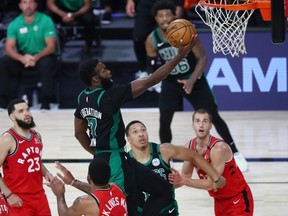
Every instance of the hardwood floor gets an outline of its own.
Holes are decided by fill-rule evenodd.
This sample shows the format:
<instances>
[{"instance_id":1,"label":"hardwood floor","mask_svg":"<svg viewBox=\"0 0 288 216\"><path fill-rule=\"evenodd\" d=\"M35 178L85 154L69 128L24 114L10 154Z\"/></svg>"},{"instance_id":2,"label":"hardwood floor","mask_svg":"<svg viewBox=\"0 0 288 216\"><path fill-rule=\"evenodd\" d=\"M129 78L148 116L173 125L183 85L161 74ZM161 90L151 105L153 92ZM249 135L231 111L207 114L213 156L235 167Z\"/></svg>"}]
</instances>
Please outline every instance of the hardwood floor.
<instances>
[{"instance_id":1,"label":"hardwood floor","mask_svg":"<svg viewBox=\"0 0 288 216\"><path fill-rule=\"evenodd\" d=\"M226 122L240 152L243 153L249 162L249 171L244 174L250 186L254 196L255 206L255 216L283 216L287 215L288 209L288 171L287 167L288 163L288 111L260 111L244 112L226 111L220 113L222 117ZM73 114L74 110L54 110L44 113L37 110L31 110L37 126L36 129L41 133L44 144L43 158L45 165L55 175L57 171L52 162L56 160L62 161L67 168L79 179L85 181L87 174L88 160L92 158L80 145L74 137L73 120ZM183 187L176 190L176 198L178 201L181 216L200 215L208 216L213 214L213 200L206 191ZM147 126L149 135L151 141L159 142L158 134L159 122L158 123L159 115L157 109L123 109L123 117L126 124L132 120L137 119L142 121ZM191 128L191 120L192 112L176 112L172 125L173 135L173 144L178 145L184 145L185 142L194 137L194 133ZM6 111L0 113L0 134L13 125L8 117ZM75 189L70 186L66 186L66 198L68 205L72 204L73 200L83 193ZM53 215L57 215L56 199L50 189L46 185L45 187ZM182 162L172 164L178 169L181 169ZM218 136L216 131L212 128L212 134Z\"/></svg>"}]
</instances>

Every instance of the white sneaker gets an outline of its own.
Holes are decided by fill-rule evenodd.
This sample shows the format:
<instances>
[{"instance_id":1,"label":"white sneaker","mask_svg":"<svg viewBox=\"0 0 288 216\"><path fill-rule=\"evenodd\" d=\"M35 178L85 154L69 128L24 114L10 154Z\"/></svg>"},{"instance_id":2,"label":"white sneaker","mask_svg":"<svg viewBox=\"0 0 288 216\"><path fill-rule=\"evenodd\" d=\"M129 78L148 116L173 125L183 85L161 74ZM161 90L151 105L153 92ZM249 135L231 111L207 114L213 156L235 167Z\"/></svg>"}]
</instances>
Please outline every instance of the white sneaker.
<instances>
[{"instance_id":1,"label":"white sneaker","mask_svg":"<svg viewBox=\"0 0 288 216\"><path fill-rule=\"evenodd\" d=\"M157 93L161 93L161 88L162 82L161 82L157 83L157 84L153 86L153 88Z\"/></svg>"},{"instance_id":2,"label":"white sneaker","mask_svg":"<svg viewBox=\"0 0 288 216\"><path fill-rule=\"evenodd\" d=\"M139 71L135 73L135 79L141 79L149 76L148 72L147 71L143 71L139 70ZM150 91L150 92L154 90L153 86L149 88L146 90Z\"/></svg>"},{"instance_id":3,"label":"white sneaker","mask_svg":"<svg viewBox=\"0 0 288 216\"><path fill-rule=\"evenodd\" d=\"M135 73L135 79L139 79L144 78L149 76L147 71L143 71L139 70L139 71Z\"/></svg>"},{"instance_id":4,"label":"white sneaker","mask_svg":"<svg viewBox=\"0 0 288 216\"><path fill-rule=\"evenodd\" d=\"M239 152L235 152L237 153L234 153L234 157L237 165L242 172L247 172L248 170L248 163L244 156Z\"/></svg>"}]
</instances>

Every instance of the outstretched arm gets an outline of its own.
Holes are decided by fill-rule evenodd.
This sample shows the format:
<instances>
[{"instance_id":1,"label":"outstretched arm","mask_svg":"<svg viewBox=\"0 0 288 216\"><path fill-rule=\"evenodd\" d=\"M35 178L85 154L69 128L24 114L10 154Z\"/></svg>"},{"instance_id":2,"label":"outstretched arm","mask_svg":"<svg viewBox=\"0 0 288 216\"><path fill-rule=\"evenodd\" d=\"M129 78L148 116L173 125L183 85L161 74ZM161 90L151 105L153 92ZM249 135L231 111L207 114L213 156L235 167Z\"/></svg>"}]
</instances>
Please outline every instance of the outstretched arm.
<instances>
[{"instance_id":1,"label":"outstretched arm","mask_svg":"<svg viewBox=\"0 0 288 216\"><path fill-rule=\"evenodd\" d=\"M187 176L182 173L182 175L180 175L179 171L174 169L172 169L173 171L173 173L169 174L168 179L169 177L169 182L175 186L176 188L184 185L186 186L195 188L200 189L209 190L213 189L213 183L211 179L192 179L192 178Z\"/></svg>"},{"instance_id":2,"label":"outstretched arm","mask_svg":"<svg viewBox=\"0 0 288 216\"><path fill-rule=\"evenodd\" d=\"M211 178L213 182L213 186L214 190L217 190L217 188L221 188L225 185L226 181L225 178L221 177L215 169L205 160L197 153L188 149L185 147L179 146L175 146L171 144L162 144L161 149L161 154L171 155L170 156L170 158L187 161L189 161L194 164L206 173Z\"/></svg>"},{"instance_id":3,"label":"outstretched arm","mask_svg":"<svg viewBox=\"0 0 288 216\"><path fill-rule=\"evenodd\" d=\"M179 48L179 50L178 55L169 61L167 62L159 68L152 74L149 76L145 78L135 80L131 82L132 92L134 98L138 96L144 92L145 90L163 80L166 76L170 75L169 74L182 59L190 52L192 48L195 44L197 40L197 35L196 35L192 37L190 42L187 46L183 46Z\"/></svg>"},{"instance_id":4,"label":"outstretched arm","mask_svg":"<svg viewBox=\"0 0 288 216\"><path fill-rule=\"evenodd\" d=\"M61 171L61 175L60 173L57 173L57 175L65 184L73 186L82 191L88 194L92 192L92 189L90 184L83 182L80 181L76 179L75 178L69 170L59 162L57 161L55 161L55 167Z\"/></svg>"},{"instance_id":5,"label":"outstretched arm","mask_svg":"<svg viewBox=\"0 0 288 216\"><path fill-rule=\"evenodd\" d=\"M194 162L186 161L183 163L182 170L182 176L179 176L179 173L174 176L171 175L170 180L172 184L173 180L175 183L184 185L195 188L209 190L214 189L215 192L215 180L208 177L209 178L201 179L191 179L192 174L191 170L195 165L192 163ZM230 160L233 154L230 148L226 143L222 142L218 142L212 149L210 155L212 168L213 167L219 175L221 177L223 173L225 167L225 163ZM218 179L218 183L222 182L222 178ZM224 185L220 187L221 189ZM202 168L199 169L201 169L205 172ZM199 154L195 152L195 153L199 155Z\"/></svg>"},{"instance_id":6,"label":"outstretched arm","mask_svg":"<svg viewBox=\"0 0 288 216\"><path fill-rule=\"evenodd\" d=\"M51 182L51 188L57 199L57 204L58 212L59 216L67 216L88 215L97 215L99 214L99 210L98 206L95 201L91 196L87 195L81 196L76 199L71 207L68 207L65 198L65 185L56 177L54 177Z\"/></svg>"}]
</instances>

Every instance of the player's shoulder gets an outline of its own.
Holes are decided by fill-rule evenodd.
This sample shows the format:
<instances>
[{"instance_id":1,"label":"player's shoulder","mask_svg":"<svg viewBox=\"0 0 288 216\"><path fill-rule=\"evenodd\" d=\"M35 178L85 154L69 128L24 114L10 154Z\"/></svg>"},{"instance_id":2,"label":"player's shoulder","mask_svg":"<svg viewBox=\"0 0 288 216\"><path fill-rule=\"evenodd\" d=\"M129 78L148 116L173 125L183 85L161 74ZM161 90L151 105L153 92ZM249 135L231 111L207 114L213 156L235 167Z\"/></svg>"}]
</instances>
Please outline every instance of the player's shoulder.
<instances>
[{"instance_id":1,"label":"player's shoulder","mask_svg":"<svg viewBox=\"0 0 288 216\"><path fill-rule=\"evenodd\" d=\"M4 133L0 136L0 140L5 142L8 141L13 140L14 139L12 135L13 134L8 133L10 132L6 132Z\"/></svg>"},{"instance_id":2,"label":"player's shoulder","mask_svg":"<svg viewBox=\"0 0 288 216\"><path fill-rule=\"evenodd\" d=\"M150 47L154 47L154 39L153 34L154 36L153 32L151 32L146 39L146 43L145 41L146 46L149 45Z\"/></svg>"},{"instance_id":3,"label":"player's shoulder","mask_svg":"<svg viewBox=\"0 0 288 216\"><path fill-rule=\"evenodd\" d=\"M35 134L41 139L42 139L40 132L39 132L35 130L31 129L31 132Z\"/></svg>"},{"instance_id":4,"label":"player's shoulder","mask_svg":"<svg viewBox=\"0 0 288 216\"><path fill-rule=\"evenodd\" d=\"M16 17L9 23L8 27L9 29L18 27L18 25L22 24L24 20L22 15L20 15Z\"/></svg>"},{"instance_id":5,"label":"player's shoulder","mask_svg":"<svg viewBox=\"0 0 288 216\"><path fill-rule=\"evenodd\" d=\"M218 142L217 140L213 146L212 150L210 151L224 152L230 150L230 148L228 144L222 140L219 140Z\"/></svg>"},{"instance_id":6,"label":"player's shoulder","mask_svg":"<svg viewBox=\"0 0 288 216\"><path fill-rule=\"evenodd\" d=\"M91 211L91 212L95 213L100 210L99 209L99 208L95 199L91 194L87 194L80 196L76 198L73 204L73 209L74 207L75 211L81 211L81 212L85 210Z\"/></svg>"},{"instance_id":7,"label":"player's shoulder","mask_svg":"<svg viewBox=\"0 0 288 216\"><path fill-rule=\"evenodd\" d=\"M0 137L0 142L1 148L13 147L16 143L15 138L12 136L13 135L7 132L3 133Z\"/></svg>"}]
</instances>

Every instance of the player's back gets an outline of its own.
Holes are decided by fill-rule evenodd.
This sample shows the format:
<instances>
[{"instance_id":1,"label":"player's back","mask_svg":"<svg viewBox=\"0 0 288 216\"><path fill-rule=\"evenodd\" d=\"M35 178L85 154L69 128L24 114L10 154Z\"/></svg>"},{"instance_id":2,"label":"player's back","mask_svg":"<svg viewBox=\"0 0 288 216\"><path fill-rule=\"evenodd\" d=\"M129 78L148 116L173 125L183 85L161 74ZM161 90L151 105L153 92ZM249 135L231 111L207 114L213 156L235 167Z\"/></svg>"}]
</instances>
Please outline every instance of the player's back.
<instances>
[{"instance_id":1,"label":"player's back","mask_svg":"<svg viewBox=\"0 0 288 216\"><path fill-rule=\"evenodd\" d=\"M115 184L110 184L109 188L106 188L98 189L92 193L91 194L95 199L98 204L99 208L100 216L104 215L115 216L126 216L128 215L126 197L120 188Z\"/></svg>"}]
</instances>

